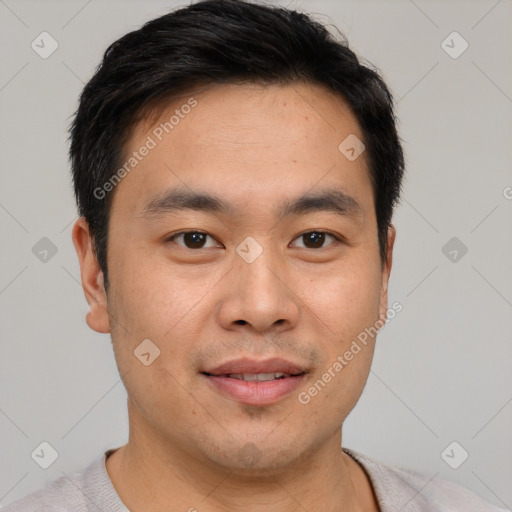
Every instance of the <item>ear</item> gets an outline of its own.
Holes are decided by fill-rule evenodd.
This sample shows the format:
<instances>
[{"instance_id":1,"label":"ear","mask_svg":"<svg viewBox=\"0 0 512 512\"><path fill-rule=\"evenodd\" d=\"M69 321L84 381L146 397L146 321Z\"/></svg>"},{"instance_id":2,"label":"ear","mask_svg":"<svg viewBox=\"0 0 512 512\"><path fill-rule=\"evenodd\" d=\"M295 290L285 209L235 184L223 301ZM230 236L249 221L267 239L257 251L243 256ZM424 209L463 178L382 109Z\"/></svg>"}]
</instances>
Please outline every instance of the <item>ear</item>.
<instances>
[{"instance_id":1,"label":"ear","mask_svg":"<svg viewBox=\"0 0 512 512\"><path fill-rule=\"evenodd\" d=\"M89 231L89 227L84 217L80 217L75 223L72 232L72 238L78 257L80 266L82 286L89 306L89 311L86 316L86 322L90 328L100 333L110 333L110 328L107 310L107 298L104 286L104 277L96 257L93 247L93 241Z\"/></svg>"},{"instance_id":2,"label":"ear","mask_svg":"<svg viewBox=\"0 0 512 512\"><path fill-rule=\"evenodd\" d=\"M381 277L381 292L379 310L379 318L385 321L387 317L388 303L388 287L392 264L393 250L396 234L396 230L394 226L390 225L387 232L386 256L385 260L382 264Z\"/></svg>"}]
</instances>

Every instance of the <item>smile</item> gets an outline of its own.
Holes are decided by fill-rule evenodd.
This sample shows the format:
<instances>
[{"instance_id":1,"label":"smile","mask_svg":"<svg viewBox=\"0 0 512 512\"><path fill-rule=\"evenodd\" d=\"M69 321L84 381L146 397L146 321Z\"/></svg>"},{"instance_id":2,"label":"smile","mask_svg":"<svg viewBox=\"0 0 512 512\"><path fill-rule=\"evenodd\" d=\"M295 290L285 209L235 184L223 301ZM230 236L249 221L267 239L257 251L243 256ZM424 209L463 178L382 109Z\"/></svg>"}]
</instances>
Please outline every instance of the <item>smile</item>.
<instances>
[{"instance_id":1,"label":"smile","mask_svg":"<svg viewBox=\"0 0 512 512\"><path fill-rule=\"evenodd\" d=\"M303 366L281 359L270 359L263 361L257 361L249 359L239 359L227 362L207 371L200 372L208 381L215 392L242 404L260 406L275 404L291 394L303 381L308 371Z\"/></svg>"}]
</instances>

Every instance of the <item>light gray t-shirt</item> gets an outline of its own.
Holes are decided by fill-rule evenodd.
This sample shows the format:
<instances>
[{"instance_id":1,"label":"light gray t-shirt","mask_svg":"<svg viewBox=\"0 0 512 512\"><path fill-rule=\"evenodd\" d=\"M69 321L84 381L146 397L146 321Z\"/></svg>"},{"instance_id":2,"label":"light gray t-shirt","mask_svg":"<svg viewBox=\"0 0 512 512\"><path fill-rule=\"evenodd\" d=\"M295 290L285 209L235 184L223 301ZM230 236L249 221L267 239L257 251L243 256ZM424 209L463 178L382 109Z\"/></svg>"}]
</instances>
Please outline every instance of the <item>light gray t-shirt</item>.
<instances>
[{"instance_id":1,"label":"light gray t-shirt","mask_svg":"<svg viewBox=\"0 0 512 512\"><path fill-rule=\"evenodd\" d=\"M486 502L470 491L447 480L436 478L408 469L385 465L358 452L344 447L343 451L349 455L361 465L369 477L375 492L381 512L511 512L496 507ZM1 509L4 512L130 512L120 499L108 475L105 463L106 459L115 449L110 449L96 459L81 472L74 473L70 478L63 476L49 483L43 488Z\"/></svg>"}]
</instances>

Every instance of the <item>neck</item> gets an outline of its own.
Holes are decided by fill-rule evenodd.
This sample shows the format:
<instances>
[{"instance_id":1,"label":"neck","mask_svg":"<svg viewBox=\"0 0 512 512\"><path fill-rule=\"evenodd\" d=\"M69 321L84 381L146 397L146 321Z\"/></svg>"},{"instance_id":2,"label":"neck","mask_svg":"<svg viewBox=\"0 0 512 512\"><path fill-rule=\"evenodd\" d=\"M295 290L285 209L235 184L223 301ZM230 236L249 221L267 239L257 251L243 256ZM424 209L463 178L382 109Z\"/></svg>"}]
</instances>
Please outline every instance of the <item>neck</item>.
<instances>
[{"instance_id":1,"label":"neck","mask_svg":"<svg viewBox=\"0 0 512 512\"><path fill-rule=\"evenodd\" d=\"M371 485L362 468L349 456L341 451L341 429L320 447L316 447L310 454L300 456L293 464L279 468L232 470L221 468L207 460L201 460L180 448L158 439L153 431L149 437L142 434L143 429L130 429L130 438L128 443L114 452L107 460L106 467L113 484L121 499L129 509L143 512L162 509L183 510L191 512L226 512L236 510L248 510L252 512L294 512L298 510L322 510L329 512L373 511L378 509Z\"/></svg>"}]
</instances>

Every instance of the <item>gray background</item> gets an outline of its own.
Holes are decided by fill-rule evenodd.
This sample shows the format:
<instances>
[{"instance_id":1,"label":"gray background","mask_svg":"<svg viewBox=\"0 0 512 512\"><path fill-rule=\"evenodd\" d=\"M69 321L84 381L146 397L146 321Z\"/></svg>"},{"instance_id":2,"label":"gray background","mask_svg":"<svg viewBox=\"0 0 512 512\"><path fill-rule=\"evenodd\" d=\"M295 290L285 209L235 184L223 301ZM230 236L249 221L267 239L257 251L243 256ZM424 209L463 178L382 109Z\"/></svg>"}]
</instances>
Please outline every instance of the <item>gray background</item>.
<instances>
[{"instance_id":1,"label":"gray background","mask_svg":"<svg viewBox=\"0 0 512 512\"><path fill-rule=\"evenodd\" d=\"M383 461L457 481L499 506L512 508L512 336L512 199L511 151L512 61L511 1L299 1L281 3L316 14L318 20L337 25L348 37L354 50L380 69L395 95L408 166L403 199L394 220L398 230L389 301L403 303L403 311L385 327L379 339L373 369L361 400L344 427L344 444ZM43 1L0 0L0 52L1 164L0 220L2 247L0 278L1 335L0 428L0 503L7 504L53 479L83 467L104 450L127 442L126 396L115 365L109 337L89 330L84 319L87 307L79 281L79 267L69 233L76 217L67 158L66 131L82 87L91 76L109 42L178 4L170 1ZM31 453L43 441L50 442L60 456L46 471L33 462ZM30 46L42 31L49 31L60 47L44 60ZM467 50L455 60L440 45L455 30L470 44ZM440 455L454 440L469 453L469 458L455 470ZM31 250L42 237L48 237L58 250L43 263ZM455 263L442 252L443 246L455 235L469 250L463 257L459 247ZM461 448L456 446L451 459L461 458ZM456 51L461 45L447 40Z\"/></svg>"}]
</instances>

